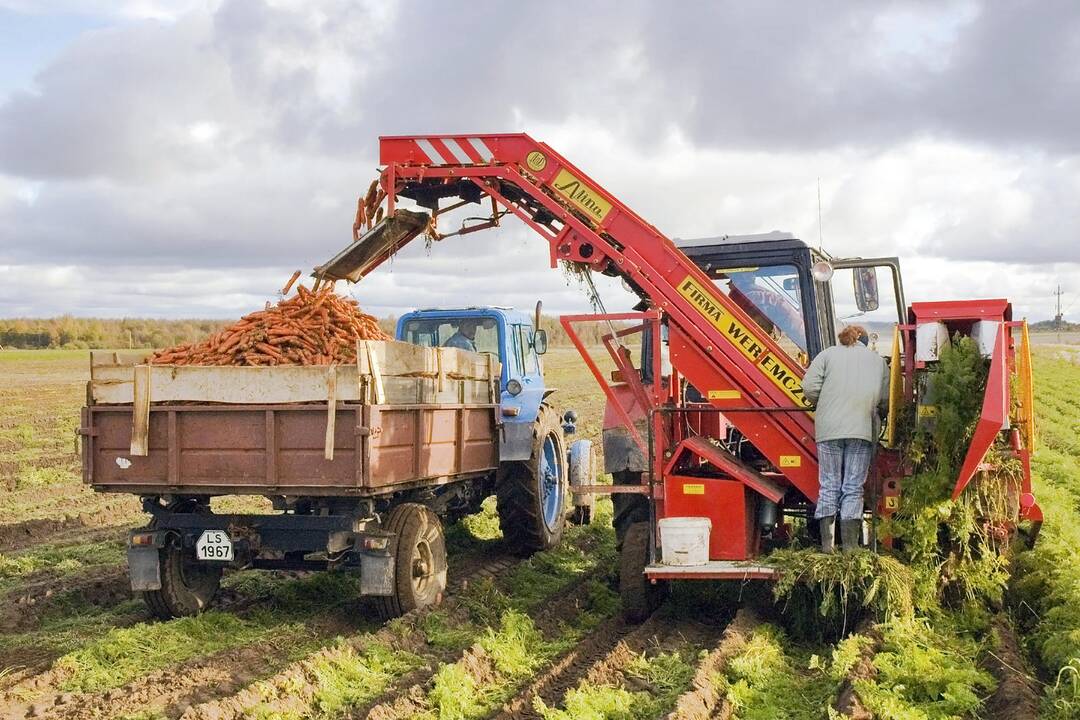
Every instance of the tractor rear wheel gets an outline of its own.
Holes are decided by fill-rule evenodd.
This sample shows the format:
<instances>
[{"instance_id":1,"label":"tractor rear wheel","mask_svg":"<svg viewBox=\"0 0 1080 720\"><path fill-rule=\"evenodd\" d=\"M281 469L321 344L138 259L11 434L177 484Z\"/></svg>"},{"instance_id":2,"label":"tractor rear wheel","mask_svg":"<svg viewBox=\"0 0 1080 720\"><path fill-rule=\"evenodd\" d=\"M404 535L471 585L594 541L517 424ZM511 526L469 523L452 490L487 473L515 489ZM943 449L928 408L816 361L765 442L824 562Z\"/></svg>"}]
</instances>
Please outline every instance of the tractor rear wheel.
<instances>
[{"instance_id":1,"label":"tractor rear wheel","mask_svg":"<svg viewBox=\"0 0 1080 720\"><path fill-rule=\"evenodd\" d=\"M394 591L392 595L377 597L377 611L384 620L398 617L415 609L441 602L447 581L447 563L444 531L438 516L425 506L417 503L402 503L391 510L384 528L396 536L391 545L394 557Z\"/></svg>"},{"instance_id":2,"label":"tractor rear wheel","mask_svg":"<svg viewBox=\"0 0 1080 720\"><path fill-rule=\"evenodd\" d=\"M512 463L497 487L497 509L504 539L512 551L522 556L553 547L559 543L565 526L565 510L568 480L563 434L558 414L549 405L541 405L533 430L533 447L529 462Z\"/></svg>"},{"instance_id":3,"label":"tractor rear wheel","mask_svg":"<svg viewBox=\"0 0 1080 720\"><path fill-rule=\"evenodd\" d=\"M649 557L649 538L651 530L649 522L637 522L627 528L620 554L620 572L619 587L624 619L630 623L640 623L649 617L661 604L667 592L667 583L662 581L653 584L644 574Z\"/></svg>"},{"instance_id":4,"label":"tractor rear wheel","mask_svg":"<svg viewBox=\"0 0 1080 720\"><path fill-rule=\"evenodd\" d=\"M220 564L195 560L193 553L184 551L177 538L173 537L159 550L160 590L143 591L143 599L152 614L162 620L199 614L208 608L219 589L223 568Z\"/></svg>"},{"instance_id":5,"label":"tractor rear wheel","mask_svg":"<svg viewBox=\"0 0 1080 720\"><path fill-rule=\"evenodd\" d=\"M616 549L622 549L628 529L634 524L648 521L649 511L647 499L645 495L634 493L613 493L612 498L614 514L613 522L616 538ZM613 484L617 486L630 485L640 485L643 473L626 470L612 473Z\"/></svg>"}]
</instances>

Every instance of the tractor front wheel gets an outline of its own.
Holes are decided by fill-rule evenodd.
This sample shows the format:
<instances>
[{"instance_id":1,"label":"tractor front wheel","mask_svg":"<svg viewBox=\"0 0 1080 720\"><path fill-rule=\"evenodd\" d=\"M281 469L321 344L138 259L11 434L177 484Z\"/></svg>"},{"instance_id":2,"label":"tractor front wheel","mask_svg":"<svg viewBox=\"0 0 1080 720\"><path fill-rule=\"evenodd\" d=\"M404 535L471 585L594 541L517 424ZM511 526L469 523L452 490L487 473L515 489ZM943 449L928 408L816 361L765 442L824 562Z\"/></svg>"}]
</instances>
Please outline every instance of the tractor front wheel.
<instances>
[{"instance_id":1,"label":"tractor front wheel","mask_svg":"<svg viewBox=\"0 0 1080 720\"><path fill-rule=\"evenodd\" d=\"M627 528L620 553L620 572L619 587L624 619L630 623L640 623L649 617L661 604L667 592L667 583L662 581L654 583L647 578L644 571L649 559L649 535L651 531L649 522L637 522Z\"/></svg>"},{"instance_id":2,"label":"tractor front wheel","mask_svg":"<svg viewBox=\"0 0 1080 720\"><path fill-rule=\"evenodd\" d=\"M567 486L566 454L559 416L551 406L542 405L534 424L532 453L529 461L513 463L499 483L497 490L497 508L503 537L513 552L526 555L553 547L560 541L564 529Z\"/></svg>"}]
</instances>

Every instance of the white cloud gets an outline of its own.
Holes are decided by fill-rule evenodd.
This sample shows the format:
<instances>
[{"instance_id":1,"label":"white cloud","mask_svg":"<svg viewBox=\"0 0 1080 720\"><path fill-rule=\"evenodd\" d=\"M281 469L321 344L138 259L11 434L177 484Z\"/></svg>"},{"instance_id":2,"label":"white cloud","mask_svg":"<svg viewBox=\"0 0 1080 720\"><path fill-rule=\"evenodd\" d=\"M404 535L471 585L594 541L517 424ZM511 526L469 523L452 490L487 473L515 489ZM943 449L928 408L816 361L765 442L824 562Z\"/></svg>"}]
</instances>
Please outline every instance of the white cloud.
<instances>
[{"instance_id":1,"label":"white cloud","mask_svg":"<svg viewBox=\"0 0 1080 720\"><path fill-rule=\"evenodd\" d=\"M645 3L457 7L373 2L136 2L118 5L72 0L49 10L115 16L115 26L86 33L38 73L33 92L16 93L0 104L0 263L4 264L0 314L127 314L231 317L265 301L292 269L320 263L349 239L355 198L375 173L379 133L525 130L559 150L669 236L686 238L784 229L817 244L819 177L825 248L839 255L900 255L911 299L1004 294L1037 319L1055 281L1080 292L1075 233L1080 224L1080 163L1073 121L1080 110L1080 12L1050 3L1024 12L971 2L875 6L828 3L813 7L704 4L677 15ZM585 310L582 292L547 267L547 248L514 220L505 229L446 241L427 254L419 244L353 290L364 305L381 314L429 304L496 303L529 307L540 296L551 310ZM623 290L603 279L612 307L626 307ZM609 43L597 44L596 27L604 27ZM40 283L58 267L59 282Z\"/></svg>"}]
</instances>

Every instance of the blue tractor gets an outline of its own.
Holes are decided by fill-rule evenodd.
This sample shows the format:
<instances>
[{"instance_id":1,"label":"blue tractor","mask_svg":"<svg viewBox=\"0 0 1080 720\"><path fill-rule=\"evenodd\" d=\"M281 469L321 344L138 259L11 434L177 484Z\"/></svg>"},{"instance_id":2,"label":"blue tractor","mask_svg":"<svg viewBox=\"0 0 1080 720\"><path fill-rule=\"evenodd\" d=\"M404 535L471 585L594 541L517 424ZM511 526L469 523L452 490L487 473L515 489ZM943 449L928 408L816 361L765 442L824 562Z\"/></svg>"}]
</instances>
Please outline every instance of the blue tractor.
<instances>
[{"instance_id":1,"label":"blue tractor","mask_svg":"<svg viewBox=\"0 0 1080 720\"><path fill-rule=\"evenodd\" d=\"M570 409L562 417L546 400L556 389L545 387L541 356L547 352L547 332L540 328L540 302L533 316L510 308L484 306L452 309L424 309L407 313L397 321L396 339L427 347L454 347L492 355L501 363L500 390L500 464L494 483L499 519L505 541L516 553L527 554L555 546L560 541L567 518L579 523L589 522L593 497L587 493L572 493L572 509L568 502L570 488L593 484L592 442L583 439L569 443L566 436L575 433L576 414Z\"/></svg>"}]
</instances>

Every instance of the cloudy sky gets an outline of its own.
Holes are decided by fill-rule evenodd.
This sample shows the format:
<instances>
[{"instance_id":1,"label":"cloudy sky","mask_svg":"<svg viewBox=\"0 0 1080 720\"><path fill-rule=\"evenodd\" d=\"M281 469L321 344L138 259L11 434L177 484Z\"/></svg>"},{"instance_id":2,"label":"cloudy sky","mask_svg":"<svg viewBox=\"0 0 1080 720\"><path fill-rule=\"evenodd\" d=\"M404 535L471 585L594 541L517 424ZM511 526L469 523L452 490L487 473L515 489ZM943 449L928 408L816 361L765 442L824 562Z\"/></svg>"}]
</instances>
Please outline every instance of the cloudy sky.
<instances>
[{"instance_id":1,"label":"cloudy sky","mask_svg":"<svg viewBox=\"0 0 1080 720\"><path fill-rule=\"evenodd\" d=\"M355 198L375 175L379 134L525 131L553 146L673 238L782 230L818 243L818 182L824 247L835 255L900 255L909 300L1008 296L1021 316L1046 319L1060 281L1072 321L1080 318L1080 210L1080 7L1074 0L1017 2L614 3L412 2L0 0L0 315L231 317L261 305L296 268L311 268L349 241ZM371 312L386 314L417 306L485 303L530 307L538 296L555 312L586 309L581 291L547 266L547 246L514 220L501 229L408 250L351 291Z\"/></svg>"}]
</instances>

